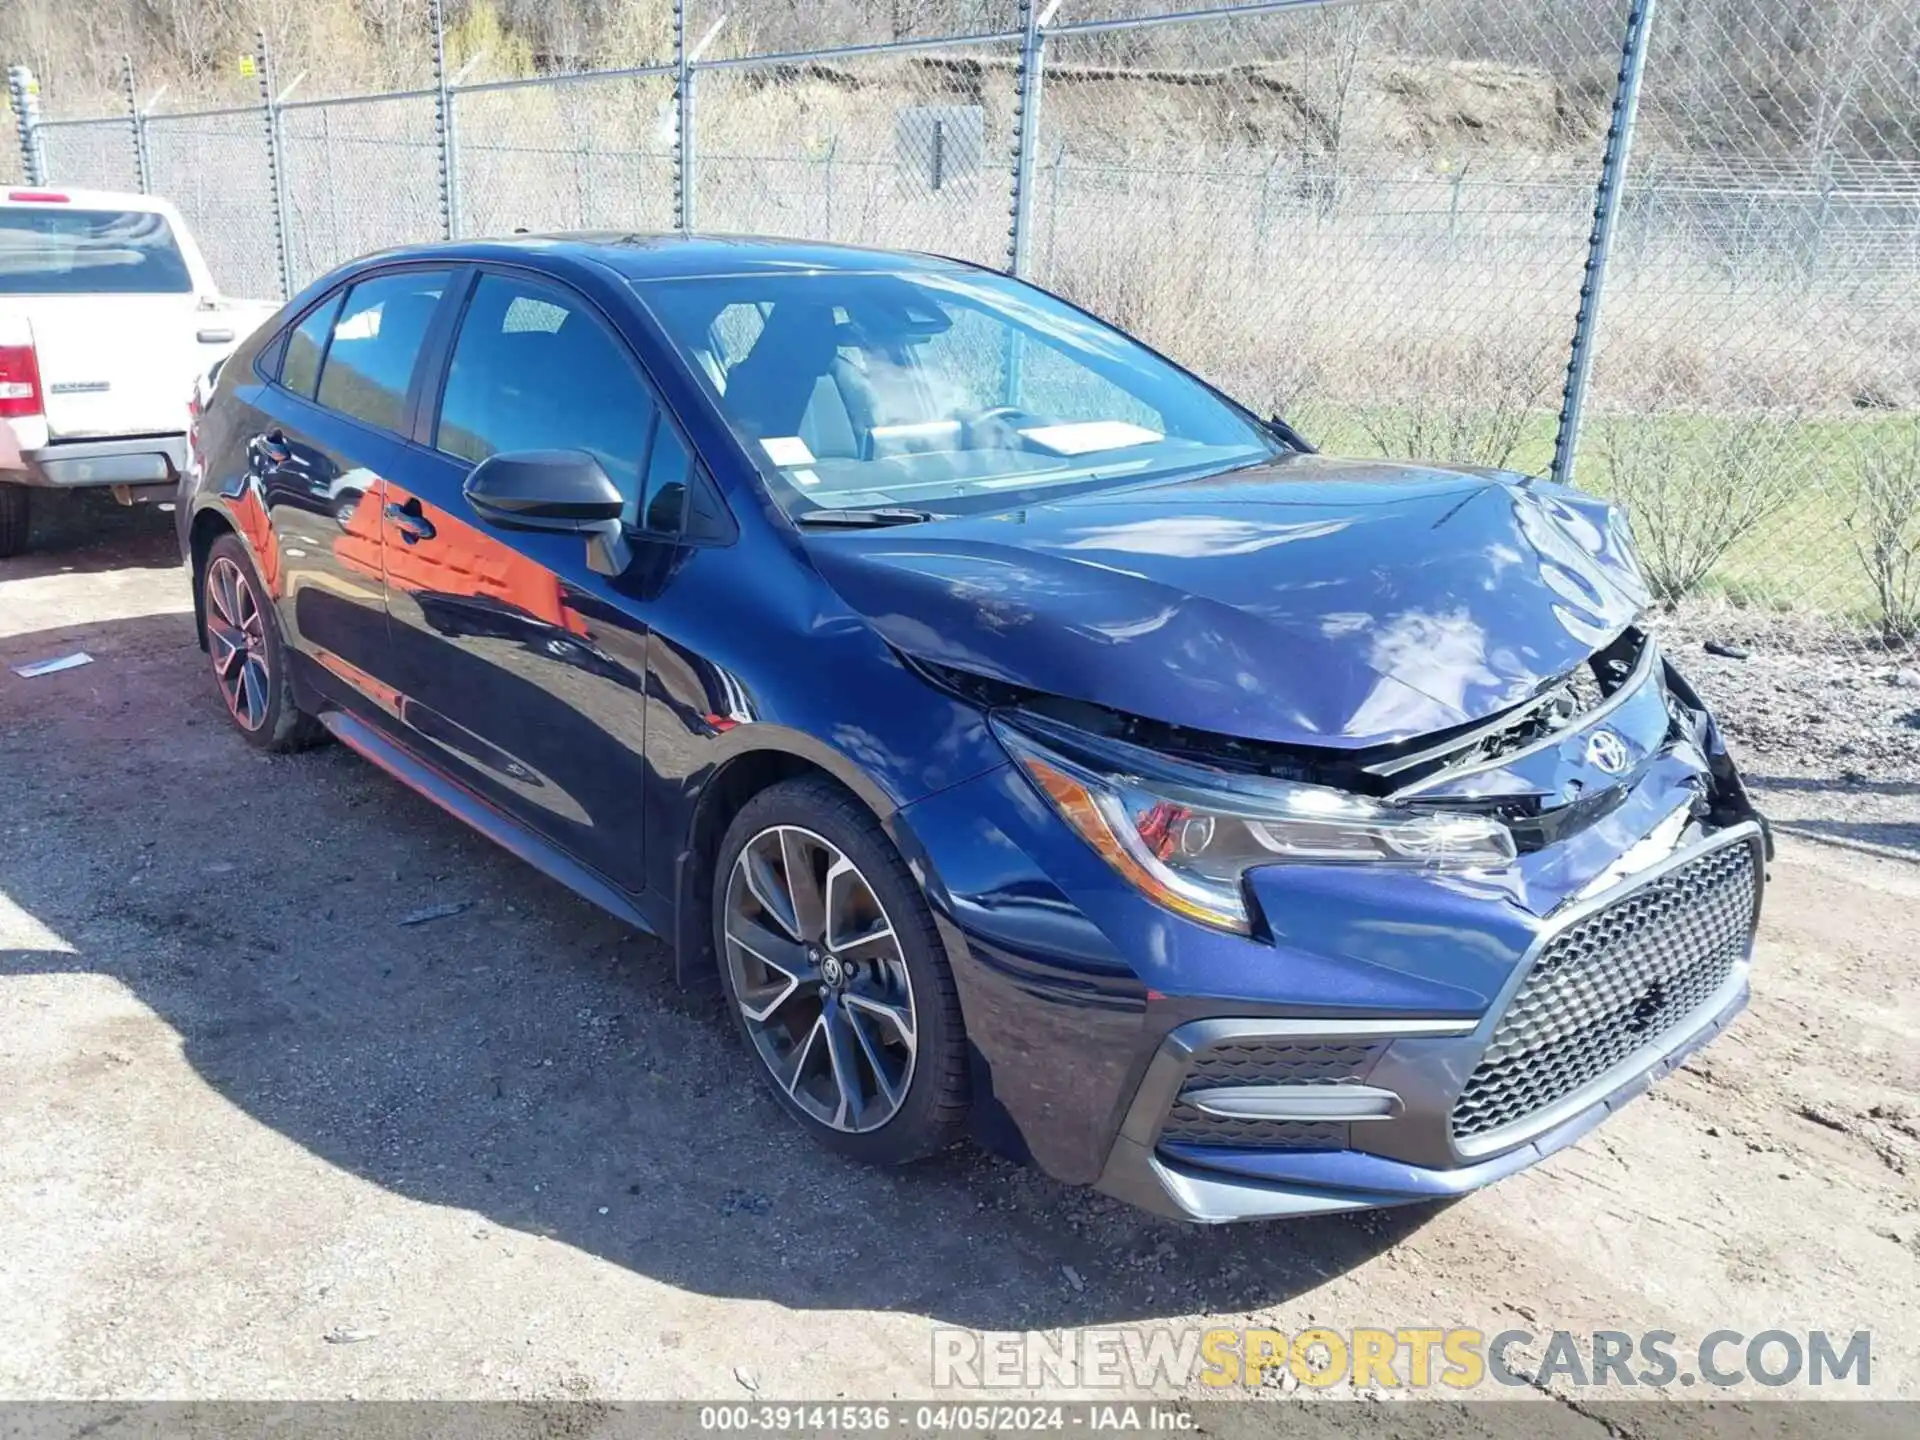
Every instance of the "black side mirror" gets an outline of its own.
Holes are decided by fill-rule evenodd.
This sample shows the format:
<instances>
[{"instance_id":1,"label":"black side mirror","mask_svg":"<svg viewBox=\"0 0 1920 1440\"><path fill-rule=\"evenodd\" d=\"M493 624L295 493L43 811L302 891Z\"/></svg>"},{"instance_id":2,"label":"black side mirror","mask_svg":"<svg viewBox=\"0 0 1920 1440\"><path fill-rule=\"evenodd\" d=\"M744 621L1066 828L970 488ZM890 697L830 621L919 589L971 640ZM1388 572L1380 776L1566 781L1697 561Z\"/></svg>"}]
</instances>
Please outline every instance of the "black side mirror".
<instances>
[{"instance_id":1,"label":"black side mirror","mask_svg":"<svg viewBox=\"0 0 1920 1440\"><path fill-rule=\"evenodd\" d=\"M469 505L483 521L498 528L580 534L588 539L588 566L601 574L619 574L631 559L621 522L625 501L594 456L578 450L500 452L477 464L462 488Z\"/></svg>"}]
</instances>

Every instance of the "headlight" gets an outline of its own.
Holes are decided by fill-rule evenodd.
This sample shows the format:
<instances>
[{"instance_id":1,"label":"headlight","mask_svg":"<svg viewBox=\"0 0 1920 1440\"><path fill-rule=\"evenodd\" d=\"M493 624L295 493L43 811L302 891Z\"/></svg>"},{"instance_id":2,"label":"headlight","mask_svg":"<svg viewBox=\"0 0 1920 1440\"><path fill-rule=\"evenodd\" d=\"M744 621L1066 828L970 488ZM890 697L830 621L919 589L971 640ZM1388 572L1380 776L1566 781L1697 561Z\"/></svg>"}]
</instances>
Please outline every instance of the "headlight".
<instances>
[{"instance_id":1,"label":"headlight","mask_svg":"<svg viewBox=\"0 0 1920 1440\"><path fill-rule=\"evenodd\" d=\"M1252 928L1241 881L1250 868L1281 863L1352 864L1447 870L1498 868L1517 854L1510 830L1493 817L1388 804L1319 786L1238 774L1177 761L1131 745L1024 718L1018 725L996 716L992 725L1000 740L1072 829L1137 889L1164 906L1203 923L1244 933Z\"/></svg>"}]
</instances>

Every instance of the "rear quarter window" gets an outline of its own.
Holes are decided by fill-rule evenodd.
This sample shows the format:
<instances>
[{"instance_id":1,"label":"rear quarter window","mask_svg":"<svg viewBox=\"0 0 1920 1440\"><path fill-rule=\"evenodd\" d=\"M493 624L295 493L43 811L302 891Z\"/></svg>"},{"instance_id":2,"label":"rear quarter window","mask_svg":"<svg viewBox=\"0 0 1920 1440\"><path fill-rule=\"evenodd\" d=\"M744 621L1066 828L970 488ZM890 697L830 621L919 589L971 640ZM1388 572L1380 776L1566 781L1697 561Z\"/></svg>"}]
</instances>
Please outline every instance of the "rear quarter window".
<instances>
[{"instance_id":1,"label":"rear quarter window","mask_svg":"<svg viewBox=\"0 0 1920 1440\"><path fill-rule=\"evenodd\" d=\"M149 212L78 210L52 205L0 207L0 295L192 293L193 279L166 217Z\"/></svg>"},{"instance_id":2,"label":"rear quarter window","mask_svg":"<svg viewBox=\"0 0 1920 1440\"><path fill-rule=\"evenodd\" d=\"M279 380L282 385L304 398L313 399L329 334L343 295L337 294L315 307L286 338L284 355L280 362Z\"/></svg>"}]
</instances>

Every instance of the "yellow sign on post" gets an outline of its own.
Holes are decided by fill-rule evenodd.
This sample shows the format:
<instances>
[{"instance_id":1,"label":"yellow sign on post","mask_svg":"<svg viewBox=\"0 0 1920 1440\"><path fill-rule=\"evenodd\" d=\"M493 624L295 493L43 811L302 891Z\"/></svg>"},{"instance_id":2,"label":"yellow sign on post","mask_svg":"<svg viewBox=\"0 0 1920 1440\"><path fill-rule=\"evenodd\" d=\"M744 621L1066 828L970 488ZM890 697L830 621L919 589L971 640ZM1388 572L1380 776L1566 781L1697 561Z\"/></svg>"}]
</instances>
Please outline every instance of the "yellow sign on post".
<instances>
[{"instance_id":1,"label":"yellow sign on post","mask_svg":"<svg viewBox=\"0 0 1920 1440\"><path fill-rule=\"evenodd\" d=\"M254 77L257 69L255 57L249 54L240 56L238 63L239 74L244 77Z\"/></svg>"}]
</instances>

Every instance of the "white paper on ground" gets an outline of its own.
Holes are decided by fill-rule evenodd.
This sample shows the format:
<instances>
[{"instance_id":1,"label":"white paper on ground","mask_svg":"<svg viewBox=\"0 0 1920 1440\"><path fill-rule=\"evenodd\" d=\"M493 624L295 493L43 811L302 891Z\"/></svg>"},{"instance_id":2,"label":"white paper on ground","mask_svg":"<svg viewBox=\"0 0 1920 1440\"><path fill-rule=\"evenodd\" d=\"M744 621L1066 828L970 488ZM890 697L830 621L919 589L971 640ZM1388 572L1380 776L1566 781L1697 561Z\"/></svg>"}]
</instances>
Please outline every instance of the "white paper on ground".
<instances>
[{"instance_id":1,"label":"white paper on ground","mask_svg":"<svg viewBox=\"0 0 1920 1440\"><path fill-rule=\"evenodd\" d=\"M1128 422L1116 421L1090 421L1024 428L1018 433L1035 444L1060 455L1075 455L1103 450L1123 448L1156 442L1164 438L1162 434Z\"/></svg>"},{"instance_id":2,"label":"white paper on ground","mask_svg":"<svg viewBox=\"0 0 1920 1440\"><path fill-rule=\"evenodd\" d=\"M94 658L85 652L75 652L68 655L15 665L11 667L15 674L23 678L31 678L79 667L92 663Z\"/></svg>"}]
</instances>

